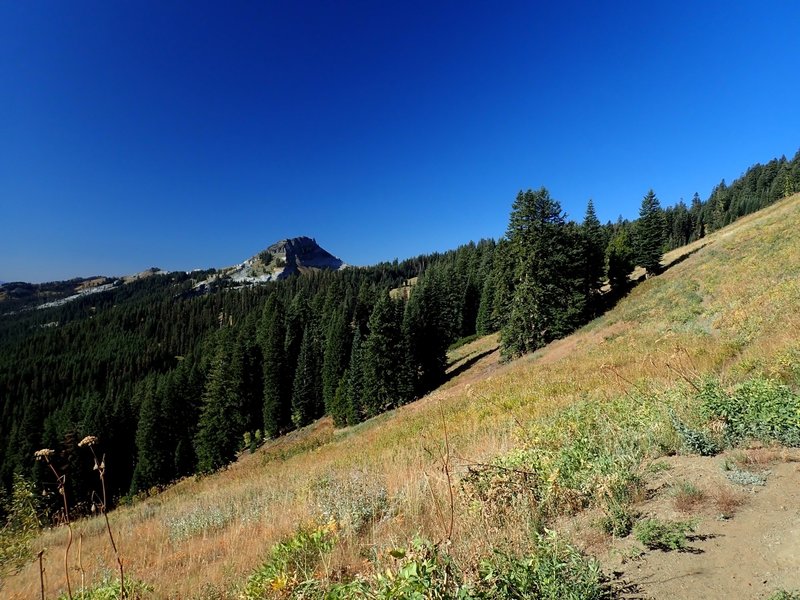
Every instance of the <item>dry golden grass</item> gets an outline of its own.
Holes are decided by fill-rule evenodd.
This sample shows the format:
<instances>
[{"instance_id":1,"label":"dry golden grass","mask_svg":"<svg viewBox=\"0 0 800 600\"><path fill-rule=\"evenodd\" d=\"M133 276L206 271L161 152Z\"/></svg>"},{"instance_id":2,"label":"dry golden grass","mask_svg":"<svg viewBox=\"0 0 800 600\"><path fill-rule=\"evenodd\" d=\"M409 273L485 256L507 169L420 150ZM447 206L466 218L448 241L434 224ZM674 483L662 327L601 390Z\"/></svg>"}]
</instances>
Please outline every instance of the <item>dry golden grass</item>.
<instances>
[{"instance_id":1,"label":"dry golden grass","mask_svg":"<svg viewBox=\"0 0 800 600\"><path fill-rule=\"evenodd\" d=\"M676 487L673 497L673 504L676 510L686 513L693 512L701 508L707 500L708 496L705 491L690 484L684 482Z\"/></svg>"},{"instance_id":2,"label":"dry golden grass","mask_svg":"<svg viewBox=\"0 0 800 600\"><path fill-rule=\"evenodd\" d=\"M718 513L726 518L731 518L742 505L747 501L747 497L745 493L739 490L735 489L728 485L723 485L714 489L711 495L711 499L715 508Z\"/></svg>"},{"instance_id":3,"label":"dry golden grass","mask_svg":"<svg viewBox=\"0 0 800 600\"><path fill-rule=\"evenodd\" d=\"M450 505L447 475L458 478L472 462L482 462L534 441L539 421L578 401L606 402L638 389L659 391L706 373L716 374L731 382L756 372L800 381L800 373L794 373L800 354L800 246L800 196L794 196L666 257L667 265L688 252L692 255L636 288L613 309L569 338L509 364L498 364L495 335L455 350L452 367L483 354L480 359L435 392L417 402L351 428L335 431L328 419L265 446L215 476L186 480L134 506L115 510L110 517L128 575L152 584L159 598L213 597L213 593L232 590L264 559L273 543L295 530L296 524L318 517L313 487L320 478L362 472L384 488L393 508L389 514L336 549L335 568L352 571L364 568L364 560L404 544L418 532L436 541L447 537L451 514L455 512L452 553L457 558L473 557L493 545L524 549L528 537L521 523L511 521L501 528L487 525L459 496ZM99 519L78 521L75 531L83 533L83 564L88 582L96 581L116 564ZM36 550L44 548L47 597L54 597L63 586L62 558L66 534L57 528L41 535ZM31 598L39 596L39 569L31 564L6 582L3 592L5 598Z\"/></svg>"}]
</instances>

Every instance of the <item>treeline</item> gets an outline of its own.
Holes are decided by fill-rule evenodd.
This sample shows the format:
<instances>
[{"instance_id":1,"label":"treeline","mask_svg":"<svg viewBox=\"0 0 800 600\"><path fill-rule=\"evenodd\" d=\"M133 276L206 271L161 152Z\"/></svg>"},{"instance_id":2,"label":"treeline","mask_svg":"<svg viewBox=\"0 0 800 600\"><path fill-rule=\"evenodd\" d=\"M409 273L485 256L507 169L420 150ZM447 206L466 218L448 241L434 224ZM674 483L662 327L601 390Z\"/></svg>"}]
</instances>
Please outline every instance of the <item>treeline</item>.
<instances>
[{"instance_id":1,"label":"treeline","mask_svg":"<svg viewBox=\"0 0 800 600\"><path fill-rule=\"evenodd\" d=\"M233 459L245 435L271 437L306 424L328 412L340 424L351 423L412 399L437 384L443 372L447 345L456 338L474 333L481 278L490 264L495 242L480 242L449 252L338 272L321 272L245 289L229 289L223 284L204 296L195 294L193 277L183 274L158 275L50 309L24 312L0 319L1 468L4 485L9 486L13 473L34 474L38 484L46 484L48 476L31 457L39 447L56 448L59 467L68 473L68 496L88 504L92 489L78 464L86 458L75 445L87 432L100 435L107 458L109 487L117 498L194 472L214 469ZM388 292L423 274L413 302L390 298ZM434 345L420 343L422 329L436 333ZM447 322L435 320L447 314Z\"/></svg>"},{"instance_id":2,"label":"treeline","mask_svg":"<svg viewBox=\"0 0 800 600\"><path fill-rule=\"evenodd\" d=\"M54 308L0 316L0 452L0 478L7 489L15 472L34 477L38 486L47 486L48 476L32 455L40 447L54 448L60 472L66 472L68 497L88 507L93 487L76 444L85 434L99 435L106 456L108 487L116 498L163 484L188 474L211 471L229 463L243 447L299 428L326 414L339 426L351 425L422 396L444 382L449 344L472 335L500 332L502 356L510 359L564 336L606 309L629 286L629 273L639 264L650 274L658 273L663 252L691 241L800 188L800 153L790 162L784 158L753 167L731 185L719 184L704 203L696 194L689 208L682 203L663 209L652 190L643 197L638 220L601 224L590 201L581 223L571 222L546 190L520 192L513 205L505 237L468 244L453 251L336 272L321 272L245 289L232 289L223 281L208 294L197 295L192 274L156 275Z\"/></svg>"}]
</instances>

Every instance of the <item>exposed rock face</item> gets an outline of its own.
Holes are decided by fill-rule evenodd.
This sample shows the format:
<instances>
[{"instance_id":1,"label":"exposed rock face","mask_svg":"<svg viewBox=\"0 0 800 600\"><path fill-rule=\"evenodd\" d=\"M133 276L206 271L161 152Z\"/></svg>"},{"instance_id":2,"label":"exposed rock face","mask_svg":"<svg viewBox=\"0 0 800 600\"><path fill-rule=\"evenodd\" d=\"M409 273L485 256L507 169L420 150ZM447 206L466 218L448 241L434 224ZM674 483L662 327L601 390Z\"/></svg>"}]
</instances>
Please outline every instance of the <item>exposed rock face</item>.
<instances>
[{"instance_id":1,"label":"exposed rock face","mask_svg":"<svg viewBox=\"0 0 800 600\"><path fill-rule=\"evenodd\" d=\"M338 270L347 266L344 262L320 247L314 239L305 236L281 240L270 246L264 251L250 258L239 265L223 270L223 274L235 281L246 283L256 283L283 279L293 274L325 269Z\"/></svg>"},{"instance_id":2,"label":"exposed rock face","mask_svg":"<svg viewBox=\"0 0 800 600\"><path fill-rule=\"evenodd\" d=\"M306 237L298 237L279 241L267 249L278 261L283 260L285 265L280 277L282 278L296 272L301 272L308 269L325 269L338 270L344 266L344 262L319 246L314 239Z\"/></svg>"}]
</instances>

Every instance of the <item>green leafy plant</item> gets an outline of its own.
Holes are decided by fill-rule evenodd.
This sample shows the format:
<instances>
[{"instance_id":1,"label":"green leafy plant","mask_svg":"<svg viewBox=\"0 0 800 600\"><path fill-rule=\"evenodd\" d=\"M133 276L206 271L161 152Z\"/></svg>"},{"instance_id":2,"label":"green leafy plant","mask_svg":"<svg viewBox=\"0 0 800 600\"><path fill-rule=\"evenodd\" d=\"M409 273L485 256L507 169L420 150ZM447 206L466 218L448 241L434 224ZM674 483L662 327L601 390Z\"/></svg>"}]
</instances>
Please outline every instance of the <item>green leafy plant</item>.
<instances>
[{"instance_id":1,"label":"green leafy plant","mask_svg":"<svg viewBox=\"0 0 800 600\"><path fill-rule=\"evenodd\" d=\"M121 583L119 579L108 574L104 578L101 582L87 589L82 589L73 594L73 600L117 600L121 598L126 598L129 600L140 600L153 591L151 587L139 581L128 578L125 582L124 596L123 596ZM65 600L69 598L65 595L61 595L58 600Z\"/></svg>"},{"instance_id":2,"label":"green leafy plant","mask_svg":"<svg viewBox=\"0 0 800 600\"><path fill-rule=\"evenodd\" d=\"M4 504L3 508L7 516L6 521L0 532L0 578L16 571L27 563L32 557L32 550L31 543L41 527L38 514L39 506L34 484L15 473L13 480L13 486L11 496Z\"/></svg>"},{"instance_id":3,"label":"green leafy plant","mask_svg":"<svg viewBox=\"0 0 800 600\"><path fill-rule=\"evenodd\" d=\"M694 521L671 521L652 518L640 521L633 527L633 534L637 540L649 549L659 549L664 551L685 550L688 546L687 534L695 530Z\"/></svg>"},{"instance_id":4,"label":"green leafy plant","mask_svg":"<svg viewBox=\"0 0 800 600\"><path fill-rule=\"evenodd\" d=\"M547 531L543 534L537 535L535 551L531 556L520 558L499 553L490 559L481 562L479 573L480 578L475 587L474 597L490 599L515 598L532 598L552 600L589 600L600 598L602 594L601 573L597 562L584 556L574 548L559 538L555 532Z\"/></svg>"},{"instance_id":5,"label":"green leafy plant","mask_svg":"<svg viewBox=\"0 0 800 600\"><path fill-rule=\"evenodd\" d=\"M770 595L767 600L800 600L800 590L794 590L790 591L781 589L782 590L777 590Z\"/></svg>"},{"instance_id":6,"label":"green leafy plant","mask_svg":"<svg viewBox=\"0 0 800 600\"><path fill-rule=\"evenodd\" d=\"M738 468L733 462L726 460L722 466L724 473L729 480L734 483L745 486L762 486L766 485L767 476L768 472L762 473L756 473Z\"/></svg>"},{"instance_id":7,"label":"green leafy plant","mask_svg":"<svg viewBox=\"0 0 800 600\"><path fill-rule=\"evenodd\" d=\"M273 546L269 559L248 578L241 596L244 600L253 600L272 597L285 597L293 594L303 596L304 592L319 587L321 578L318 569L327 555L333 550L337 538L335 521L325 525L300 527L293 536Z\"/></svg>"},{"instance_id":8,"label":"green leafy plant","mask_svg":"<svg viewBox=\"0 0 800 600\"><path fill-rule=\"evenodd\" d=\"M637 518L639 517L639 513L630 508L628 505L615 502L606 507L606 514L598 520L598 525L600 529L609 535L617 537L625 537L629 535Z\"/></svg>"},{"instance_id":9,"label":"green leafy plant","mask_svg":"<svg viewBox=\"0 0 800 600\"><path fill-rule=\"evenodd\" d=\"M698 429L694 429L685 424L671 409L669 413L672 424L682 441L686 449L693 453L699 454L702 456L713 456L719 453L722 449L719 443L715 440L707 433Z\"/></svg>"},{"instance_id":10,"label":"green leafy plant","mask_svg":"<svg viewBox=\"0 0 800 600\"><path fill-rule=\"evenodd\" d=\"M774 441L790 446L800 446L800 395L795 394L788 386L776 381L760 377L747 380L729 391L724 390L718 381L712 380L705 383L699 394L703 411L708 418L721 420L725 426L725 436L732 445L747 439L756 439L769 442Z\"/></svg>"}]
</instances>

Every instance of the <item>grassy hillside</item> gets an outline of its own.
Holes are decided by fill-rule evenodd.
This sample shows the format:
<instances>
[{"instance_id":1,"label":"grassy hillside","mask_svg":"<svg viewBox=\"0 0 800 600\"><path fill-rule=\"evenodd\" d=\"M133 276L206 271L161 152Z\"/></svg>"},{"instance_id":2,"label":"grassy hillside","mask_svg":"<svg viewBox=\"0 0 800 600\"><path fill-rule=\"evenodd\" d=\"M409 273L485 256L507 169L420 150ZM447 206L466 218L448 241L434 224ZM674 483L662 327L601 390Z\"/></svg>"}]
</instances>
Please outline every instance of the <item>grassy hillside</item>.
<instances>
[{"instance_id":1,"label":"grassy hillside","mask_svg":"<svg viewBox=\"0 0 800 600\"><path fill-rule=\"evenodd\" d=\"M482 338L453 352L450 382L421 400L351 428L335 431L327 418L246 455L224 472L200 479L187 479L161 493L110 515L128 576L152 585L154 597L234 597L249 574L266 560L274 543L291 536L299 524L337 521L338 542L316 571L330 578L356 572L368 573L393 563L386 550L405 546L417 534L436 542L448 540L447 551L459 565L468 565L497 548L523 553L533 551L532 527L558 528L561 519L589 508L611 516L615 503L635 502L636 480L645 477L647 464L660 455L685 450L670 415L701 428L696 386L711 375L725 388L760 375L797 387L800 382L800 196L796 195L666 256L667 271L636 286L614 309L568 338L509 364L500 364L495 337ZM101 519L77 522L71 558L73 588L81 580L76 541L81 536L82 569L86 582L97 582L116 568ZM66 534L62 527L45 533L34 544L45 551L44 562L48 598L64 590L63 556ZM39 567L31 564L4 582L4 598L32 598L39 594Z\"/></svg>"}]
</instances>

